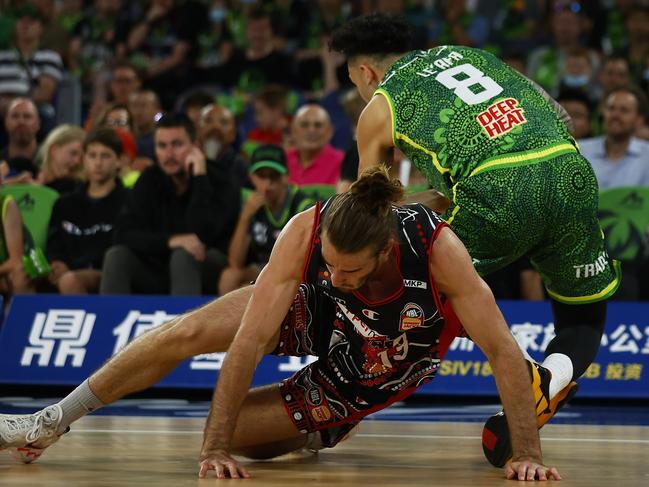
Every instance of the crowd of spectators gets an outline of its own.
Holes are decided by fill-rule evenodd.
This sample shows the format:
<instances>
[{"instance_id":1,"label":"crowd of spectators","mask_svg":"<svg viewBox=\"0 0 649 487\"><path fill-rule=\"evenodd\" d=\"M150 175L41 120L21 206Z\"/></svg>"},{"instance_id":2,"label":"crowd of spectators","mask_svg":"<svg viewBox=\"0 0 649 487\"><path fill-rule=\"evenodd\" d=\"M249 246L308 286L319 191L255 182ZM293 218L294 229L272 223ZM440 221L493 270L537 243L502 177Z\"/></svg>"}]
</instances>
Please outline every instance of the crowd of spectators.
<instances>
[{"instance_id":1,"label":"crowd of spectators","mask_svg":"<svg viewBox=\"0 0 649 487\"><path fill-rule=\"evenodd\" d=\"M30 229L20 223L19 202L1 191L3 241L0 247L0 291L7 297L17 292L213 294L227 291L255 278L286 218L313 202L306 187L345 190L354 179L358 162L354 131L363 103L348 79L344 58L326 48L330 31L355 15L379 11L406 16L413 28L413 49L460 43L489 50L544 87L572 116L573 134L595 169L601 188L649 187L649 1L635 0L313 0L0 0L0 175L3 187L18 185L46 186L58 193L49 224L44 271L35 276L22 270L20 248L27 249ZM524 260L488 280L499 298L544 298L539 277ZM418 189L423 178L398 151L394 157L393 172ZM649 291L640 283L622 297L649 299Z\"/></svg>"}]
</instances>

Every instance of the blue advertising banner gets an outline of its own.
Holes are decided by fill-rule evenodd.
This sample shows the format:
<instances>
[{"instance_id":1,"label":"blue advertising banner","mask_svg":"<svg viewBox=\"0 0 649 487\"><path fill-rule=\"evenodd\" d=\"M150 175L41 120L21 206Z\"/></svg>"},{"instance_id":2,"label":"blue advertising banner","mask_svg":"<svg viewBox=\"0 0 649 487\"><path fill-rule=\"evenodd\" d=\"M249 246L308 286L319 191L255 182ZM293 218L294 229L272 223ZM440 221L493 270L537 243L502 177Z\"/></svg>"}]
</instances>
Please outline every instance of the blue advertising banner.
<instances>
[{"instance_id":1,"label":"blue advertising banner","mask_svg":"<svg viewBox=\"0 0 649 487\"><path fill-rule=\"evenodd\" d=\"M92 297L70 297L54 295L16 296L0 331L0 382L11 384L76 385L134 338L184 312L208 301L207 297L96 296ZM649 397L649 303L610 303L607 324L601 347L595 361L580 380L580 397ZM491 369L484 355L469 339L455 339L434 381L422 387L419 393L470 395L495 395L496 391ZM551 310L548 302L503 301L499 304L517 341L535 358L541 359L547 345L554 335ZM194 357L185 361L157 385L164 387L212 388L226 354L212 353ZM253 385L259 385L277 382L303 367L313 359L308 357L265 357L258 366Z\"/></svg>"}]
</instances>

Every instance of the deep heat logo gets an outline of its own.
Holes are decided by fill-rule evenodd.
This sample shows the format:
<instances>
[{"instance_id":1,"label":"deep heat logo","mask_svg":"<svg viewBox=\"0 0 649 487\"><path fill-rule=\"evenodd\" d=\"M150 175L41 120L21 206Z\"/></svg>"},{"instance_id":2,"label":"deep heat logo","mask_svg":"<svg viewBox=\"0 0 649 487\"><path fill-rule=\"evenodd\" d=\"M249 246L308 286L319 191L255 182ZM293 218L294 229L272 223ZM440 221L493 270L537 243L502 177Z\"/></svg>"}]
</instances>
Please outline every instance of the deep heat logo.
<instances>
[{"instance_id":1,"label":"deep heat logo","mask_svg":"<svg viewBox=\"0 0 649 487\"><path fill-rule=\"evenodd\" d=\"M523 108L518 106L518 100L512 98L508 98L494 103L476 117L477 120L486 132L490 139L498 137L527 122L525 117Z\"/></svg>"}]
</instances>

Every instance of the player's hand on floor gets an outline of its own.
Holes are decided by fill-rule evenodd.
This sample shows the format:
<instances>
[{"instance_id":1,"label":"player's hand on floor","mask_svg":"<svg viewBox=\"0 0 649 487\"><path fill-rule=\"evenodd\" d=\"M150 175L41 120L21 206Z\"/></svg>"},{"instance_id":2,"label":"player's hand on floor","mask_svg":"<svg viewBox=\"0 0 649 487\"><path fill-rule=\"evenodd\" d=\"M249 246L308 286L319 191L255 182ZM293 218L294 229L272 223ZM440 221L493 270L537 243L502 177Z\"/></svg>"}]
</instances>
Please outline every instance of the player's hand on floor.
<instances>
[{"instance_id":1,"label":"player's hand on floor","mask_svg":"<svg viewBox=\"0 0 649 487\"><path fill-rule=\"evenodd\" d=\"M503 467L505 471L505 475L508 480L524 480L531 481L538 480L542 481L549 480L561 480L561 476L555 467L548 467L540 463L528 460L524 460L522 461L515 461L509 462Z\"/></svg>"},{"instance_id":2,"label":"player's hand on floor","mask_svg":"<svg viewBox=\"0 0 649 487\"><path fill-rule=\"evenodd\" d=\"M215 450L201 455L201 459L199 463L199 478L205 478L209 470L214 470L217 478L222 479L229 477L233 479L242 478L249 478L252 476L241 465L224 450Z\"/></svg>"}]
</instances>

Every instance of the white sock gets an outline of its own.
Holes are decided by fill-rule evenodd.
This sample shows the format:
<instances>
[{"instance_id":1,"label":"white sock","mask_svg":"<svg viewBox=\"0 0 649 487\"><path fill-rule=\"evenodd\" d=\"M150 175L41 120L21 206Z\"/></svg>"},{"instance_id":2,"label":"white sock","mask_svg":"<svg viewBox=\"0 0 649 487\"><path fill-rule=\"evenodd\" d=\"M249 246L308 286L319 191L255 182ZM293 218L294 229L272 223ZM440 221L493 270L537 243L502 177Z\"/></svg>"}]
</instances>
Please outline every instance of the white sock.
<instances>
[{"instance_id":1,"label":"white sock","mask_svg":"<svg viewBox=\"0 0 649 487\"><path fill-rule=\"evenodd\" d=\"M549 390L550 396L551 400L556 394L567 386L571 382L573 373L573 365L570 359L567 355L560 353L554 353L545 358L545 359L541 365L546 368L549 369L552 374Z\"/></svg>"},{"instance_id":2,"label":"white sock","mask_svg":"<svg viewBox=\"0 0 649 487\"><path fill-rule=\"evenodd\" d=\"M68 427L73 422L104 405L95 395L90 388L88 379L87 379L57 404L62 408L63 416L58 429L59 434L63 433Z\"/></svg>"}]
</instances>

